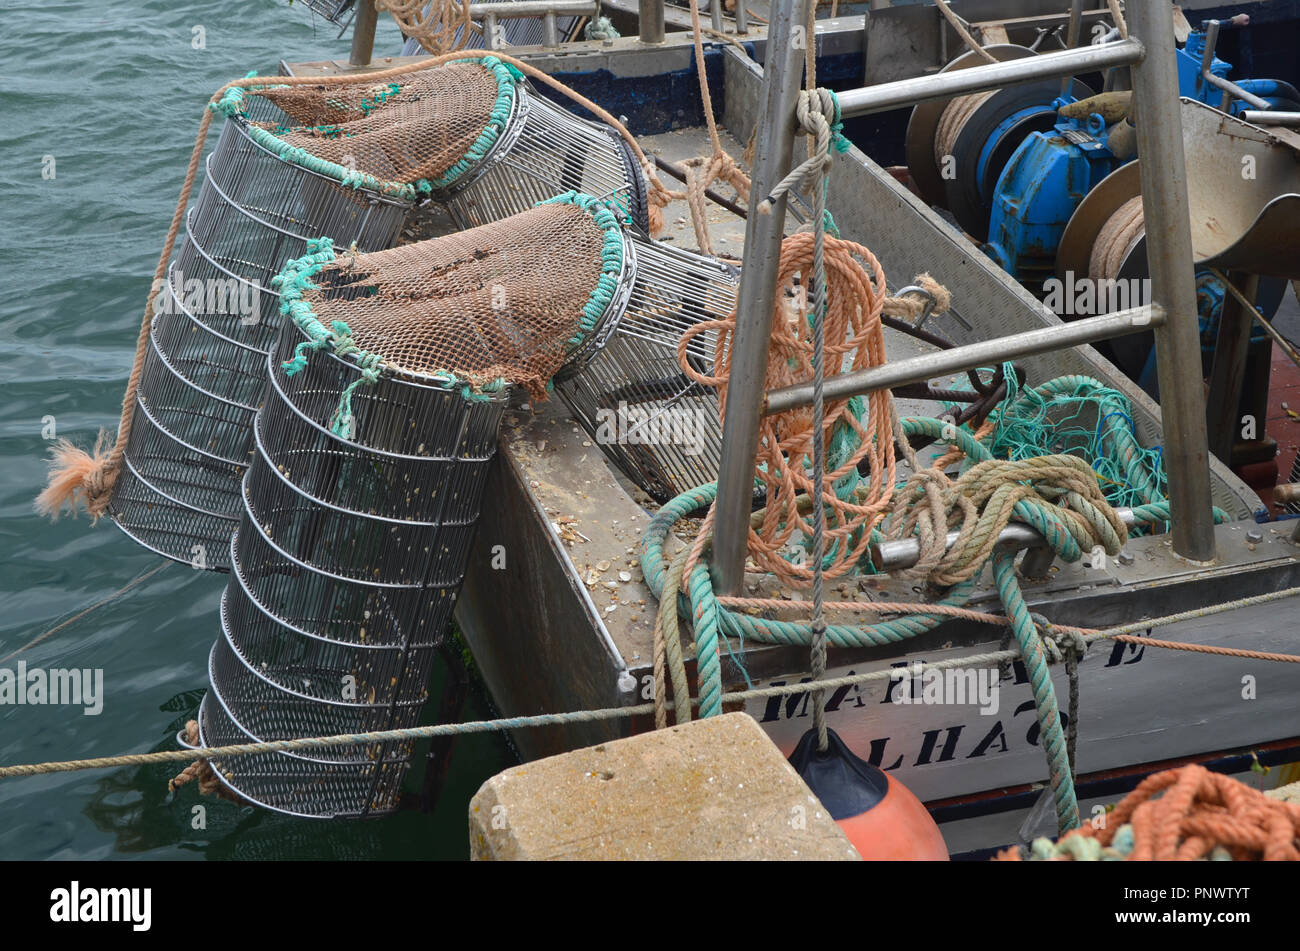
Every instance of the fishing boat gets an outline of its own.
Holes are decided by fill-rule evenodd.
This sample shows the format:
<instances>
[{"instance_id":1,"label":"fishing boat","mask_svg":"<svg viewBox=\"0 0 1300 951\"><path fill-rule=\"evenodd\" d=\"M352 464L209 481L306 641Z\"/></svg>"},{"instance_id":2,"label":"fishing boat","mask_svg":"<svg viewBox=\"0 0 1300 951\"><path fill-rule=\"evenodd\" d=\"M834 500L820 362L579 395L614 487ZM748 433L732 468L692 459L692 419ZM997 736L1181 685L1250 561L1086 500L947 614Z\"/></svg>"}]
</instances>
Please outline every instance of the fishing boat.
<instances>
[{"instance_id":1,"label":"fishing boat","mask_svg":"<svg viewBox=\"0 0 1300 951\"><path fill-rule=\"evenodd\" d=\"M1179 11L1093 2L976 0L821 5L810 35L805 1L713 0L697 47L691 9L661 0L506 0L473 5L460 41L526 63L619 120L650 160L637 174L692 177L691 160L720 150L753 176L749 200L713 181L699 226L682 196L662 206L663 234L627 237L630 252L693 320L735 318L724 343L694 351L622 323L544 391L498 400L499 439L472 476L480 493L460 574L441 586L478 673L503 719L665 703L655 644L666 571L710 510L706 604L730 606L713 642L683 589L679 647L690 690L702 703L747 711L788 755L819 715L859 755L905 785L927 805L953 855L976 857L1034 835L1056 834L1062 782L1045 764L1044 691L1073 700L1074 722L1056 712L1054 738L1071 733L1068 775L1084 823L1156 770L1190 762L1279 784L1298 779L1300 667L1276 659L1297 652L1286 592L1300 585L1300 542L1286 421L1272 411L1300 377L1280 325L1297 307L1287 283L1300 278L1300 136L1286 90L1295 88L1296 3L1183 3ZM859 549L853 568L825 578L826 609L805 582L828 552L796 530L768 553L801 569L787 576L745 559L751 516L777 503L775 482L755 493L755 455L763 419L879 400L889 390L900 417L939 421L907 429L922 464L980 438L1010 460L1074 454L1091 473L1124 537L1065 556L1022 514L998 527L998 557L1016 557L1015 584L1054 655L1048 688L1006 624L1008 579L979 564L954 588L915 568L935 539L842 532L838 544ZM881 328L885 360L825 365L811 378L769 391L765 381L782 239L803 229L869 248L890 299L915 306ZM792 121L808 50L818 86L834 92L823 205L803 181L778 189L803 152ZM425 50L372 51L376 5L362 0L319 12L354 21L353 61L282 62L283 77L328 79L417 65ZM513 728L511 739L525 761L655 729L654 712ZM1135 151L1187 159L1132 164L1113 133L1130 114L1066 116L1069 104L1123 92L1138 113ZM1121 207L1143 211L1149 240L1125 244L1114 272L1079 277ZM822 692L749 693L810 682L808 611L832 613L829 653L818 679L861 678ZM227 693L219 713L210 694L194 745L283 738L213 726L245 716ZM1045 303L1052 288L1094 287L1100 279L1139 289L1117 307ZM1033 135L1093 177L1051 192L1050 161L1021 154ZM989 217L1029 188L1051 197L1054 218ZM469 201L418 227L423 240L478 224ZM527 96L587 120L591 109L533 76ZM1214 178L1246 162L1265 186L1244 195ZM1017 250L1035 249L1038 270L1018 269L993 247L1012 230ZM1186 49L1191 23L1203 66L1181 84L1174 62ZM705 378L728 365L725 425ZM1071 655L1072 633L1132 627ZM259 623L228 596L217 628ZM981 458L977 446L944 462L954 483ZM631 219L644 196L617 182L608 189ZM884 483L881 462L859 461L850 483ZM895 464L899 492L917 473L900 454ZM292 361L296 340L282 337L271 361ZM1217 271L1218 284L1194 284L1193 264ZM140 540L125 502L109 513ZM256 577L238 573L231 577L256 602ZM232 662L213 653L213 685ZM972 105L963 120L947 109L962 96ZM874 603L869 622L843 618ZM637 376L656 359L673 370Z\"/></svg>"}]
</instances>

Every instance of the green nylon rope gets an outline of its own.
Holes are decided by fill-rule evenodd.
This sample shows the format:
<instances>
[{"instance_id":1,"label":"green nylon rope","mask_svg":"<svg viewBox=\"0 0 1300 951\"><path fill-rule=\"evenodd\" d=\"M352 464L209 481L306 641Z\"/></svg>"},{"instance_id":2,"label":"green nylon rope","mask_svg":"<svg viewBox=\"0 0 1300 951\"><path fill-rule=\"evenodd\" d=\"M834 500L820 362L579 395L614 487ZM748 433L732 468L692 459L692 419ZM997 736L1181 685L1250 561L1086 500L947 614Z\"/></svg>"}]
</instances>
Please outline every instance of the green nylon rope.
<instances>
[{"instance_id":1,"label":"green nylon rope","mask_svg":"<svg viewBox=\"0 0 1300 951\"><path fill-rule=\"evenodd\" d=\"M701 717L721 714L723 696L719 645L723 638L751 639L765 643L807 646L812 638L811 624L763 619L732 611L718 602L705 564L696 565L688 579L688 595L664 591L669 564L663 549L673 526L688 514L712 503L718 494L715 482L686 491L664 505L652 520L641 542L640 563L647 583L655 597L677 596L679 613L694 621ZM995 552L992 560L995 579L1030 679L1061 832L1078 826L1078 807L1059 708L1049 673L1045 647L1026 606L1014 570L1014 553ZM900 642L937 627L950 616L921 612L865 625L828 625L827 644L838 647L878 646ZM1074 522L1055 515L1056 506L1046 498L1020 500L1014 508L1015 517L1040 531L1049 547L1066 562L1079 561L1091 541ZM1133 507L1135 523L1149 525L1169 519L1168 500L1154 497L1159 476L1143 469L1152 459L1126 444L1125 432L1137 444L1128 426L1113 433L1111 447L1133 479L1132 486L1147 501ZM939 419L916 417L901 420L906 435L922 434L956 447L976 464L994 459L993 452L966 430ZM1104 517L1076 493L1062 493L1075 511L1083 513L1108 552L1114 553L1122 543ZM1038 398L1103 386L1087 377L1064 377L1034 390ZM950 587L937 604L964 607L975 587L975 578ZM1226 521L1227 515L1216 508L1216 521ZM1099 432L1106 426L1105 416L1098 423ZM1104 438L1099 435L1094 445L1104 446Z\"/></svg>"},{"instance_id":2,"label":"green nylon rope","mask_svg":"<svg viewBox=\"0 0 1300 951\"><path fill-rule=\"evenodd\" d=\"M1024 600L1014 568L1015 552L999 550L994 552L992 559L993 574L1007 615L1012 620L1012 628L1031 684L1040 731L1040 738L1048 763L1058 822L1058 831L1062 834L1079 825L1078 804L1057 700L1044 645Z\"/></svg>"}]
</instances>

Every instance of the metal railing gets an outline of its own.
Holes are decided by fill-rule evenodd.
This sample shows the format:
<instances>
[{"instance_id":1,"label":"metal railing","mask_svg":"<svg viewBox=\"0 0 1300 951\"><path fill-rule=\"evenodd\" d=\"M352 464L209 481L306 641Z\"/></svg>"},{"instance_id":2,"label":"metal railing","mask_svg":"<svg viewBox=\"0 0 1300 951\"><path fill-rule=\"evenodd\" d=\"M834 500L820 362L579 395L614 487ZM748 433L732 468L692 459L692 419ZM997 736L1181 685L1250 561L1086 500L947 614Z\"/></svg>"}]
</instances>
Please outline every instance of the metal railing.
<instances>
[{"instance_id":1,"label":"metal railing","mask_svg":"<svg viewBox=\"0 0 1300 951\"><path fill-rule=\"evenodd\" d=\"M470 3L469 18L482 22L485 47L490 50L500 49L502 45L498 21L502 19L539 18L543 21L543 46L549 48L558 47L561 42L557 17L563 16L595 16L598 12L598 3L594 0L498 0L498 2ZM366 67L371 62L377 19L377 12L373 0L357 0L354 30L349 65L356 67ZM659 18L662 32L662 0L650 0L659 4Z\"/></svg>"},{"instance_id":2,"label":"metal railing","mask_svg":"<svg viewBox=\"0 0 1300 951\"><path fill-rule=\"evenodd\" d=\"M504 19L539 17L543 20L543 47L553 48L560 45L557 16L594 16L597 12L597 3L593 0L499 0L495 2L470 4L469 13L471 19L482 20L485 46L489 51L501 48L501 37L498 21Z\"/></svg>"},{"instance_id":3,"label":"metal railing","mask_svg":"<svg viewBox=\"0 0 1300 951\"><path fill-rule=\"evenodd\" d=\"M842 115L850 117L1032 81L1130 65L1140 121L1137 128L1139 153L1160 158L1140 166L1152 305L1143 308L959 347L932 356L826 379L826 399L917 381L1019 355L1055 350L1149 328L1155 330L1174 552L1190 560L1207 563L1215 556L1205 412L1185 166L1172 19L1165 3L1129 4L1130 38L1096 46L839 92ZM757 207L791 168L795 105L802 77L803 50L790 44L790 24L806 22L808 0L777 0L773 4L760 123L756 133L755 164L733 349L714 528L715 580L722 595L737 595L742 589L760 418L766 413L811 403L811 385L763 392L785 210L785 197L772 202L772 214L757 214Z\"/></svg>"}]
</instances>

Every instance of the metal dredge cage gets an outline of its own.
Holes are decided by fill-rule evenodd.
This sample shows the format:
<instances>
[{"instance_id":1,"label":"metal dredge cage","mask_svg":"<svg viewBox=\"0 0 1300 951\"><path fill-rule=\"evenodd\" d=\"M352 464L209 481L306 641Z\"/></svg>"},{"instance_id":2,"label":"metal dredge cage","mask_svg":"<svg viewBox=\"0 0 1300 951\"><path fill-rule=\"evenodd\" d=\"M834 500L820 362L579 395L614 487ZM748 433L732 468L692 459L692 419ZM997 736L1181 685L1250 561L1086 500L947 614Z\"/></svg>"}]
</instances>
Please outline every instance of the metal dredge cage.
<instances>
[{"instance_id":1,"label":"metal dredge cage","mask_svg":"<svg viewBox=\"0 0 1300 951\"><path fill-rule=\"evenodd\" d=\"M294 317L268 358L269 381L253 427L253 458L242 485L241 518L231 544L232 575L222 599L221 632L208 660L211 687L198 716L204 746L413 727L419 720L435 655L451 615L471 549L500 421L511 389L521 385L540 398L550 377L613 301L606 288L622 273L626 243L610 209L583 206L581 196L534 209L505 222L368 255L335 255L322 241L286 268L281 288ZM212 763L219 778L244 799L283 812L312 817L370 816L395 809L413 744L404 742L274 753ZM382 351L384 371L376 374L370 357ZM568 280L550 280L547 263Z\"/></svg>"},{"instance_id":2,"label":"metal dredge cage","mask_svg":"<svg viewBox=\"0 0 1300 951\"><path fill-rule=\"evenodd\" d=\"M360 89L346 102L338 87L273 87L235 98L215 150L205 164L205 182L186 218L186 238L170 268L152 328L125 459L108 511L119 526L144 547L199 567L228 571L228 541L241 513L237 486L253 454L251 425L266 381L265 361L281 322L278 293L271 281L286 261L303 255L308 241L323 236L363 252L392 246L421 188L447 205L462 228L506 218L564 190L631 191L635 214L646 216L641 172L621 138L606 127L584 121L529 93L522 78L490 59L448 63L418 74L408 83ZM418 175L418 185L400 184Z\"/></svg>"},{"instance_id":3,"label":"metal dredge cage","mask_svg":"<svg viewBox=\"0 0 1300 951\"><path fill-rule=\"evenodd\" d=\"M354 5L355 0L300 0L306 8L330 22L341 23L344 13Z\"/></svg>"},{"instance_id":4,"label":"metal dredge cage","mask_svg":"<svg viewBox=\"0 0 1300 951\"><path fill-rule=\"evenodd\" d=\"M464 229L508 217L562 192L571 191L602 197L621 190L627 197L626 205L629 216L643 229L648 229L647 189L642 170L628 143L610 126L580 118L538 94L528 83L521 82L508 126L493 151L449 188L435 193L434 198L445 204L454 221Z\"/></svg>"},{"instance_id":5,"label":"metal dredge cage","mask_svg":"<svg viewBox=\"0 0 1300 951\"><path fill-rule=\"evenodd\" d=\"M154 552L204 568L227 570L229 538L239 514L238 482L249 462L251 425L266 381L265 360L280 325L279 298L270 281L288 259L303 255L307 241L326 233L343 244L374 251L393 244L413 202L350 186L281 158L250 136L248 122L236 117L226 123L205 168L204 182L195 204L187 211L185 237L158 297L122 471L109 506L110 517L131 537ZM274 122L274 108L264 103L253 114Z\"/></svg>"},{"instance_id":6,"label":"metal dredge cage","mask_svg":"<svg viewBox=\"0 0 1300 951\"><path fill-rule=\"evenodd\" d=\"M244 483L243 516L232 543L232 578L221 600L221 632L209 659L210 687L199 720L204 745L362 732L415 726L424 705L433 659L453 609L472 539L506 392L466 401L456 387L390 376L354 397L360 436L355 443L341 439L328 428L340 392L361 373L355 363L335 357L317 358L292 378L276 368L293 356L294 334L287 333L272 359L271 381L255 427L255 454ZM252 802L295 815L326 817L373 815L394 809L413 746L408 741L240 758L214 767L231 788Z\"/></svg>"},{"instance_id":7,"label":"metal dredge cage","mask_svg":"<svg viewBox=\"0 0 1300 951\"><path fill-rule=\"evenodd\" d=\"M656 501L663 503L688 489L716 480L721 458L721 425L716 390L691 381L682 371L676 350L684 330L701 322L724 319L734 310L740 273L735 266L632 235L626 303L556 376L555 388L582 426L615 464ZM693 367L706 374L711 372L716 334L708 330L692 338L686 354Z\"/></svg>"}]
</instances>

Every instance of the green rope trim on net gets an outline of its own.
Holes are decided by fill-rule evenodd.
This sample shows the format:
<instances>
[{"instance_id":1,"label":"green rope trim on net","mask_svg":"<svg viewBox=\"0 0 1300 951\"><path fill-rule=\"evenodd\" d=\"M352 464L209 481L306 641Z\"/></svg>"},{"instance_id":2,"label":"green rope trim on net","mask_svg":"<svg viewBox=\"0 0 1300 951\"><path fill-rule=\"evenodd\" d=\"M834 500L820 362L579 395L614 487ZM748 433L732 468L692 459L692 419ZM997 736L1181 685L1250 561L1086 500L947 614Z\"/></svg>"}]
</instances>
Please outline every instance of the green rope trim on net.
<instances>
[{"instance_id":1,"label":"green rope trim on net","mask_svg":"<svg viewBox=\"0 0 1300 951\"><path fill-rule=\"evenodd\" d=\"M504 131L515 101L517 85L523 81L523 73L493 56L451 61L476 63L487 69L497 81L497 97L486 125L465 155L433 182L422 179L409 183L384 180L368 173L321 158L303 148L287 143L273 131L248 123L246 129L253 141L282 159L355 189L363 189L408 202L454 183L460 176L483 160ZM251 87L232 87L219 99L209 103L209 109L228 118L247 118L246 93L269 88L286 88L282 86L255 86ZM366 117L376 108L401 93L403 85L393 82L371 99L363 99L359 107Z\"/></svg>"},{"instance_id":2,"label":"green rope trim on net","mask_svg":"<svg viewBox=\"0 0 1300 951\"><path fill-rule=\"evenodd\" d=\"M571 348L578 346L593 333L613 301L624 265L623 225L632 223L627 211L608 199L597 198L577 191L570 191L538 203L536 207L559 204L569 204L586 211L593 219L596 226L604 231L601 252L601 274L584 307L579 325L573 336L566 343Z\"/></svg>"},{"instance_id":3,"label":"green rope trim on net","mask_svg":"<svg viewBox=\"0 0 1300 951\"><path fill-rule=\"evenodd\" d=\"M289 262L272 281L272 286L279 289L281 294L280 310L309 338L296 344L293 358L282 363L280 368L290 377L306 368L310 352L328 350L340 358L352 357L361 374L344 388L330 423L331 432L343 440L352 440L356 433L356 421L351 400L361 386L372 386L378 382L385 366L383 356L357 346L346 321L333 321L327 329L304 298L307 291L319 288L312 279L327 265L336 260L332 239L321 238L307 242L307 255ZM449 387L461 384L461 396L468 400L485 400L501 385L491 384L477 392L467 383L449 372L440 371L429 375Z\"/></svg>"},{"instance_id":4,"label":"green rope trim on net","mask_svg":"<svg viewBox=\"0 0 1300 951\"><path fill-rule=\"evenodd\" d=\"M328 329L319 319L305 298L306 291L319 289L313 279L325 266L337 259L332 242L328 237L307 241L307 254L289 262L271 282L281 293L280 312L289 318L309 338L296 344L293 358L280 365L289 377L306 368L310 352L328 349L340 358L352 356L362 374L344 389L331 423L331 431L340 438L351 439L355 436L356 424L351 399L360 386L376 384L385 366L382 356L356 346L348 324L334 320ZM572 191L538 204L571 204L587 212L604 232L601 253L601 274L583 309L578 328L567 344L571 347L579 345L593 332L612 302L624 264L624 250L620 217L629 222L626 211L610 201ZM510 385L503 377L476 386L450 370L438 370L426 375L447 386L459 386L462 398L471 401L486 401Z\"/></svg>"},{"instance_id":5,"label":"green rope trim on net","mask_svg":"<svg viewBox=\"0 0 1300 951\"><path fill-rule=\"evenodd\" d=\"M524 80L523 74L515 67L491 56L452 60L456 63L471 62L480 65L492 73L497 82L497 97L486 124L465 155L433 182L422 180L416 184L419 191L426 194L432 191L448 188L469 170L481 162L496 144L506 127L517 96L517 88Z\"/></svg>"}]
</instances>

